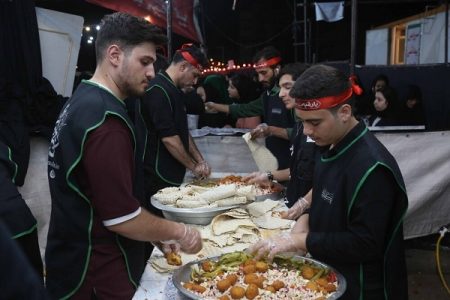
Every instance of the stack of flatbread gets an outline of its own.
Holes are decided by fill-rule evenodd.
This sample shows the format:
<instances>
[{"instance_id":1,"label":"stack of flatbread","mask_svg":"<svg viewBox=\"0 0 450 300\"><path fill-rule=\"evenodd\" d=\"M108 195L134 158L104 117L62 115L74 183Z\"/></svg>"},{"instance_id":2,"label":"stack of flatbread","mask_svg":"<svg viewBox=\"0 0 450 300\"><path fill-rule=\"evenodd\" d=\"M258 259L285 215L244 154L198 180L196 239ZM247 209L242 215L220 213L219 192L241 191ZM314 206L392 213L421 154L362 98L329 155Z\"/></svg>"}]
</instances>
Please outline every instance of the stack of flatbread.
<instances>
[{"instance_id":1,"label":"stack of flatbread","mask_svg":"<svg viewBox=\"0 0 450 300\"><path fill-rule=\"evenodd\" d=\"M181 252L182 263L185 264L193 260L216 256L227 253L245 250L262 238L267 238L284 230L288 230L293 226L294 221L282 219L278 216L280 211L286 209L285 204L281 201L268 200L250 203L244 208L234 208L213 218L210 225L204 226L194 226L200 231L203 241L203 249L195 255L189 255ZM160 255L152 255L149 262L157 272L169 272L179 267L168 265L166 260L162 254Z\"/></svg>"},{"instance_id":2,"label":"stack of flatbread","mask_svg":"<svg viewBox=\"0 0 450 300\"><path fill-rule=\"evenodd\" d=\"M292 220L282 219L279 213L280 209L283 209L281 201L276 201L268 199L264 200L266 201L254 202L247 205L247 209L251 217L253 222L260 228L274 230L290 229L294 222Z\"/></svg>"},{"instance_id":3,"label":"stack of flatbread","mask_svg":"<svg viewBox=\"0 0 450 300\"><path fill-rule=\"evenodd\" d=\"M236 208L214 217L210 225L202 229L201 234L203 239L217 247L219 247L223 253L233 252L234 251L240 251L259 240L261 236L259 230L255 224L251 221L250 216L246 210L241 208Z\"/></svg>"},{"instance_id":4,"label":"stack of flatbread","mask_svg":"<svg viewBox=\"0 0 450 300\"><path fill-rule=\"evenodd\" d=\"M156 193L153 197L162 204L176 207L185 208L210 207L223 207L243 204L255 200L256 196L255 185L246 185L226 184L208 188L192 185L188 185L181 187L170 187L162 189Z\"/></svg>"}]
</instances>

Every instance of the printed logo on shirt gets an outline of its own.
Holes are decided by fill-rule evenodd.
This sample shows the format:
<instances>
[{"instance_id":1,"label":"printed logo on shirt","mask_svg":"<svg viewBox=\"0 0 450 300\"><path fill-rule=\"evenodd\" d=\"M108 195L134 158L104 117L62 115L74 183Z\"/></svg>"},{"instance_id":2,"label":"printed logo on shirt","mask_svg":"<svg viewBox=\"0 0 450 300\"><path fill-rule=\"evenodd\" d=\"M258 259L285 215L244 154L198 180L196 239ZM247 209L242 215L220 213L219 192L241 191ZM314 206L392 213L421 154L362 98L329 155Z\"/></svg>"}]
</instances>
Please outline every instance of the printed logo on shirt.
<instances>
[{"instance_id":1,"label":"printed logo on shirt","mask_svg":"<svg viewBox=\"0 0 450 300\"><path fill-rule=\"evenodd\" d=\"M294 145L291 145L290 148L290 156L292 157L294 153Z\"/></svg>"},{"instance_id":2,"label":"printed logo on shirt","mask_svg":"<svg viewBox=\"0 0 450 300\"><path fill-rule=\"evenodd\" d=\"M330 192L329 192L325 189L323 189L321 195L321 197L322 199L330 204L332 204L334 196L334 194Z\"/></svg>"},{"instance_id":3,"label":"printed logo on shirt","mask_svg":"<svg viewBox=\"0 0 450 300\"><path fill-rule=\"evenodd\" d=\"M272 108L272 113L275 114L282 114L282 110L279 108Z\"/></svg>"},{"instance_id":4,"label":"printed logo on shirt","mask_svg":"<svg viewBox=\"0 0 450 300\"><path fill-rule=\"evenodd\" d=\"M50 143L48 164L51 168L59 170L59 166L54 160L53 161L56 148L59 146L59 138L60 132L65 125L66 125L66 121L68 116L68 108L70 107L70 103L69 102L61 113L57 121L56 121L54 129ZM55 174L54 170L51 170L49 174L50 178L54 179L55 178Z\"/></svg>"}]
</instances>

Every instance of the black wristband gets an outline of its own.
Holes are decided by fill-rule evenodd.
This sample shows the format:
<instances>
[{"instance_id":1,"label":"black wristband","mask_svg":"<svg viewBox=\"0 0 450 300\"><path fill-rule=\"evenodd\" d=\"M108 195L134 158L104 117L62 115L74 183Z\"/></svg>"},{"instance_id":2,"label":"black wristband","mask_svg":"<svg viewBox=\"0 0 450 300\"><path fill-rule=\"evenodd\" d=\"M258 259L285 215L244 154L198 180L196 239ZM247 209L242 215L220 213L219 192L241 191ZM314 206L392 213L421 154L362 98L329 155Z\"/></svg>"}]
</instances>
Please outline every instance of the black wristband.
<instances>
[{"instance_id":1,"label":"black wristband","mask_svg":"<svg viewBox=\"0 0 450 300\"><path fill-rule=\"evenodd\" d=\"M266 174L269 181L273 181L274 180L274 176L273 175L269 170Z\"/></svg>"}]
</instances>

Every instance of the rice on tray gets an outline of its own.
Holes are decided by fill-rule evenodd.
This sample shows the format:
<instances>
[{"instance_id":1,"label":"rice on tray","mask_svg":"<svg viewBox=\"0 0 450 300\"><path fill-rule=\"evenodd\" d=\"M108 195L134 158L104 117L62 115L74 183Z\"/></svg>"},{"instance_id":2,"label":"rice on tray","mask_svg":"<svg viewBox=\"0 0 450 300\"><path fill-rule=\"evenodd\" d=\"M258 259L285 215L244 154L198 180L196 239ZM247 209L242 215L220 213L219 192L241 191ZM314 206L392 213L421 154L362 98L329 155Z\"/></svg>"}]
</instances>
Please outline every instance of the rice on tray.
<instances>
[{"instance_id":1,"label":"rice on tray","mask_svg":"<svg viewBox=\"0 0 450 300\"><path fill-rule=\"evenodd\" d=\"M211 262L213 267L204 265L208 260L192 265L191 282L180 282L184 288L204 299L288 299L323 300L328 298L336 292L338 285L335 273L320 266L315 266L306 262L295 262L293 266L289 267L286 266L286 259L279 265L276 263L270 264L260 261L256 262L249 257L243 261L231 262L232 267L225 266L221 269L217 269L218 262ZM258 269L252 268L251 264L259 264ZM265 263L266 267L261 269ZM234 280L230 279L234 276Z\"/></svg>"}]
</instances>

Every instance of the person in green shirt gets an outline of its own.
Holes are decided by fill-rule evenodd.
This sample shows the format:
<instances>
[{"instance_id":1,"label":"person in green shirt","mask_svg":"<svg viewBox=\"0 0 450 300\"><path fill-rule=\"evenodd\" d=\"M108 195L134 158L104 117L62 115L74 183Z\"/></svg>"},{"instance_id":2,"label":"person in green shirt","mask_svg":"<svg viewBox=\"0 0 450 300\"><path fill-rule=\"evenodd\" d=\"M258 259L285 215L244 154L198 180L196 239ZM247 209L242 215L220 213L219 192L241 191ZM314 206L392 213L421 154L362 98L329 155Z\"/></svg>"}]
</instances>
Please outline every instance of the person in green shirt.
<instances>
[{"instance_id":1,"label":"person in green shirt","mask_svg":"<svg viewBox=\"0 0 450 300\"><path fill-rule=\"evenodd\" d=\"M274 155L278 161L279 169L284 169L289 167L290 150L290 145L287 128L292 128L295 122L295 111L286 109L283 103L279 98L279 88L276 84L276 80L280 70L281 57L279 52L274 47L269 46L256 53L253 59L254 67L258 75L258 80L266 89L260 97L251 102L244 104L225 105L212 102L205 103L207 110L214 110L230 114L232 118L236 118L259 116L263 117L265 123L260 125L252 131L252 138L262 137L266 136L266 146Z\"/></svg>"}]
</instances>

